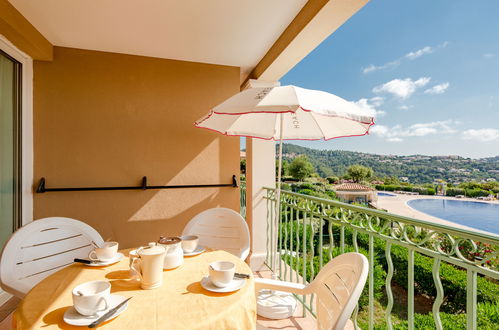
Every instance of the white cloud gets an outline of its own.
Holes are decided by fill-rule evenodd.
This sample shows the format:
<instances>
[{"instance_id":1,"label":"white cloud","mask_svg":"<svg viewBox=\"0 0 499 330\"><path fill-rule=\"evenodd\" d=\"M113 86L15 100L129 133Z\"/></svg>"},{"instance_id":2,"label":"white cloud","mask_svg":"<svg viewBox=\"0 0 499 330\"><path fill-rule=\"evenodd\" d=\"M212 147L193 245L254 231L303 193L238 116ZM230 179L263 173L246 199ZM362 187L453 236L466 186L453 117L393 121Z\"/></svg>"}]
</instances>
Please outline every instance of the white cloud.
<instances>
[{"instance_id":1,"label":"white cloud","mask_svg":"<svg viewBox=\"0 0 499 330\"><path fill-rule=\"evenodd\" d=\"M381 65L377 65L371 64L369 66L362 68L362 73L366 74L377 71L387 69L392 69L398 66L402 63L402 60L414 60L424 55L433 53L435 51L440 48L444 48L450 43L447 41L443 42L443 43L433 47L431 46L426 46L413 52L410 52L399 58Z\"/></svg>"},{"instance_id":2,"label":"white cloud","mask_svg":"<svg viewBox=\"0 0 499 330\"><path fill-rule=\"evenodd\" d=\"M389 93L393 95L402 99L406 99L410 97L417 89L423 87L429 83L431 79L430 77L422 77L414 81L410 78L402 79L395 79L388 82L384 84L374 87L372 91L375 93Z\"/></svg>"},{"instance_id":3,"label":"white cloud","mask_svg":"<svg viewBox=\"0 0 499 330\"><path fill-rule=\"evenodd\" d=\"M445 92L450 85L450 83L448 82L444 82L446 83L439 84L432 87L424 91L424 93L431 94L441 94Z\"/></svg>"},{"instance_id":4,"label":"white cloud","mask_svg":"<svg viewBox=\"0 0 499 330\"><path fill-rule=\"evenodd\" d=\"M392 127L389 127L381 125L376 125L371 128L370 133L381 137L390 142L401 142L406 137L421 137L429 135L442 134L451 134L457 132L451 126L457 124L457 122L450 120L445 121L440 121L425 123L417 123L405 128L400 125L396 125Z\"/></svg>"},{"instance_id":5,"label":"white cloud","mask_svg":"<svg viewBox=\"0 0 499 330\"><path fill-rule=\"evenodd\" d=\"M405 111L410 109L414 107L413 106L403 105L402 105L398 107L399 109Z\"/></svg>"},{"instance_id":6,"label":"white cloud","mask_svg":"<svg viewBox=\"0 0 499 330\"><path fill-rule=\"evenodd\" d=\"M483 57L487 59L493 58L497 55L496 54L490 53L487 53L483 54Z\"/></svg>"},{"instance_id":7,"label":"white cloud","mask_svg":"<svg viewBox=\"0 0 499 330\"><path fill-rule=\"evenodd\" d=\"M379 117L384 115L387 113L384 111L376 108L382 105L384 101L384 97L374 97L370 99L364 98L362 98L357 101L353 102L354 103L369 114L370 115L375 117Z\"/></svg>"},{"instance_id":8,"label":"white cloud","mask_svg":"<svg viewBox=\"0 0 499 330\"><path fill-rule=\"evenodd\" d=\"M372 64L367 67L362 69L362 72L365 74L376 71L381 70L392 68L394 68L400 65L400 60L394 60L396 61L389 62L382 65L378 66Z\"/></svg>"},{"instance_id":9,"label":"white cloud","mask_svg":"<svg viewBox=\"0 0 499 330\"><path fill-rule=\"evenodd\" d=\"M497 129L488 128L485 128L481 129L469 129L464 131L462 135L462 138L466 140L473 140L481 142L499 141L499 130Z\"/></svg>"},{"instance_id":10,"label":"white cloud","mask_svg":"<svg viewBox=\"0 0 499 330\"><path fill-rule=\"evenodd\" d=\"M425 47L420 49L413 52L410 52L405 55L405 57L411 60L417 59L418 58L426 54L430 54L434 51L432 47L428 46Z\"/></svg>"}]
</instances>

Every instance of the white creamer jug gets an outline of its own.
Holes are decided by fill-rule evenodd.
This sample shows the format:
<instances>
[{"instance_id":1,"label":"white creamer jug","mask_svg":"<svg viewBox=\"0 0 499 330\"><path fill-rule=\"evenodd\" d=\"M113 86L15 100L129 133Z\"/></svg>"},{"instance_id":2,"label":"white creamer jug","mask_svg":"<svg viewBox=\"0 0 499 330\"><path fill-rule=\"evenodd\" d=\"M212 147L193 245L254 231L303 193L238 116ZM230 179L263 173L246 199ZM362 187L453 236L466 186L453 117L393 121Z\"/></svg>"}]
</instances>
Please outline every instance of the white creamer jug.
<instances>
[{"instance_id":1,"label":"white creamer jug","mask_svg":"<svg viewBox=\"0 0 499 330\"><path fill-rule=\"evenodd\" d=\"M137 249L137 253L138 257L133 257L131 265L131 269L133 269L140 278L141 282L141 287L144 289L153 289L161 286L163 282L163 267L165 251L165 247L158 246L154 243L149 243L149 246Z\"/></svg>"},{"instance_id":2,"label":"white creamer jug","mask_svg":"<svg viewBox=\"0 0 499 330\"><path fill-rule=\"evenodd\" d=\"M158 241L158 245L164 247L166 251L164 258L164 264L163 269L171 269L179 267L183 262L183 251L181 247L181 239L178 237L168 237L160 236L160 238Z\"/></svg>"}]
</instances>

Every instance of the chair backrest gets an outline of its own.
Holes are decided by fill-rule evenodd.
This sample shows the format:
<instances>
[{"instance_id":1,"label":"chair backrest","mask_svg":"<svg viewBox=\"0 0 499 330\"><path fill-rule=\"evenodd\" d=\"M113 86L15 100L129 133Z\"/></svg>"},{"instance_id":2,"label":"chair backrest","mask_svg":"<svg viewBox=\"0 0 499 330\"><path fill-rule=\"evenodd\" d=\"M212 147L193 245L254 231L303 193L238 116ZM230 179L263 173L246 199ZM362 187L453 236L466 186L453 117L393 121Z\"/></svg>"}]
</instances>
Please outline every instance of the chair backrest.
<instances>
[{"instance_id":1,"label":"chair backrest","mask_svg":"<svg viewBox=\"0 0 499 330\"><path fill-rule=\"evenodd\" d=\"M68 218L58 217L51 217L34 221L16 231L5 244L0 261L0 283L4 290L21 298L34 286L44 278L62 268L73 263L73 258L87 258L89 252L93 249L92 241L99 245L103 243L103 239L96 230L83 222Z\"/></svg>"},{"instance_id":2,"label":"chair backrest","mask_svg":"<svg viewBox=\"0 0 499 330\"><path fill-rule=\"evenodd\" d=\"M195 216L186 226L183 231L183 235L195 235L199 236L199 245L214 249L224 250L233 254L244 260L248 256L250 243L249 231L246 222L239 213L231 209L225 208L213 208L204 211Z\"/></svg>"},{"instance_id":3,"label":"chair backrest","mask_svg":"<svg viewBox=\"0 0 499 330\"><path fill-rule=\"evenodd\" d=\"M310 293L316 294L316 302L318 329L343 329L355 308L359 298L365 285L368 273L368 260L363 254L351 252L343 254L336 257L323 267L311 284L305 289Z\"/></svg>"}]
</instances>

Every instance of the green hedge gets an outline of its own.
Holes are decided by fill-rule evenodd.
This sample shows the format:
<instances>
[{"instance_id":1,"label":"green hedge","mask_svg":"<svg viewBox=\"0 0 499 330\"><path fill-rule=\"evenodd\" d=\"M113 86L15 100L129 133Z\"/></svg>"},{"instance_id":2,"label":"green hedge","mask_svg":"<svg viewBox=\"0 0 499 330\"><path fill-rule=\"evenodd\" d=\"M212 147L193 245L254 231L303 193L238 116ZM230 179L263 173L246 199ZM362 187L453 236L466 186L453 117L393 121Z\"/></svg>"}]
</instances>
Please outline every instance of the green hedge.
<instances>
[{"instance_id":1,"label":"green hedge","mask_svg":"<svg viewBox=\"0 0 499 330\"><path fill-rule=\"evenodd\" d=\"M281 243L283 248L291 249L291 244L293 244L293 251L299 252L303 252L303 236L304 226L302 222L292 221L282 223L280 234ZM315 234L317 230L313 230L311 225L307 224L306 226L306 251L310 252L310 238L313 237L313 243L315 252L319 251L319 236ZM287 230L287 238L285 234ZM298 234L298 238L296 237Z\"/></svg>"},{"instance_id":2,"label":"green hedge","mask_svg":"<svg viewBox=\"0 0 499 330\"><path fill-rule=\"evenodd\" d=\"M389 185L377 185L374 187L378 190L383 191L398 191L417 192L423 195L435 195L436 192L434 188L421 187L413 186L390 185Z\"/></svg>"},{"instance_id":3,"label":"green hedge","mask_svg":"<svg viewBox=\"0 0 499 330\"><path fill-rule=\"evenodd\" d=\"M444 302L441 310L454 313L465 311L466 307L466 294L467 278L466 271L458 269L451 265L441 261L440 268L440 278L444 292ZM414 264L414 271L415 291L420 294L436 297L436 290L434 285L432 268L434 259L415 253ZM408 254L407 249L399 246L392 246L392 258L395 271L393 279L400 285L407 289L408 279L407 264ZM478 302L482 302L499 304L499 285L493 283L482 277L477 277L477 298Z\"/></svg>"},{"instance_id":4,"label":"green hedge","mask_svg":"<svg viewBox=\"0 0 499 330\"><path fill-rule=\"evenodd\" d=\"M468 197L486 197L493 193L492 191L480 189L466 189L465 191L465 195Z\"/></svg>"},{"instance_id":5,"label":"green hedge","mask_svg":"<svg viewBox=\"0 0 499 330\"><path fill-rule=\"evenodd\" d=\"M464 189L456 188L450 188L446 190L446 196L452 196L461 195L465 195L465 191Z\"/></svg>"},{"instance_id":6,"label":"green hedge","mask_svg":"<svg viewBox=\"0 0 499 330\"><path fill-rule=\"evenodd\" d=\"M380 264L376 263L374 267L374 299L380 299L384 294L383 288L386 276L386 272ZM292 260L293 267L301 276L303 273L303 259L300 257L293 257L289 255L284 255L283 259L287 264L291 264L290 261ZM358 302L360 307L368 305L369 298L368 291L368 285L367 282ZM316 255L313 259L313 266L315 277L320 270L320 256ZM311 270L310 259L306 259L306 278L309 282L311 278ZM326 265L329 260L329 249L324 247L323 254L323 265ZM341 254L338 246L332 250L333 258ZM345 246L344 252L354 252L353 247ZM364 249L360 248L358 252L364 254L367 258L368 252ZM297 260L299 264L296 264Z\"/></svg>"},{"instance_id":7,"label":"green hedge","mask_svg":"<svg viewBox=\"0 0 499 330\"><path fill-rule=\"evenodd\" d=\"M442 307L442 311L453 312L457 312L464 311L466 307L466 297L467 275L465 270L459 269L448 263L441 262L440 267L440 279L442 283L445 298ZM432 297L436 297L436 290L434 285L432 268L434 259L420 254L416 252L414 260L414 271L415 293L422 294ZM394 267L394 273L393 280L406 289L408 284L408 250L400 246L392 245L391 254ZM491 303L499 306L499 285L492 282L483 277L477 276L477 301L483 303ZM376 254L383 257L376 260L386 268L385 249L386 243L382 239L374 238L374 249ZM368 246L368 236L364 234L358 234L358 245L366 249ZM345 239L346 243L351 244L352 230L347 228L345 230ZM338 241L339 237L334 235L335 241Z\"/></svg>"},{"instance_id":8,"label":"green hedge","mask_svg":"<svg viewBox=\"0 0 499 330\"><path fill-rule=\"evenodd\" d=\"M477 328L483 330L497 330L499 327L499 309L497 305L485 304L477 304ZM457 314L439 313L442 324L443 330L466 330L466 314ZM415 314L414 321L414 328L420 330L428 330L436 329L434 324L433 313L429 313L427 314ZM393 325L394 330L408 329L408 321L404 321ZM375 329L386 329L385 324L380 326L375 326Z\"/></svg>"}]
</instances>

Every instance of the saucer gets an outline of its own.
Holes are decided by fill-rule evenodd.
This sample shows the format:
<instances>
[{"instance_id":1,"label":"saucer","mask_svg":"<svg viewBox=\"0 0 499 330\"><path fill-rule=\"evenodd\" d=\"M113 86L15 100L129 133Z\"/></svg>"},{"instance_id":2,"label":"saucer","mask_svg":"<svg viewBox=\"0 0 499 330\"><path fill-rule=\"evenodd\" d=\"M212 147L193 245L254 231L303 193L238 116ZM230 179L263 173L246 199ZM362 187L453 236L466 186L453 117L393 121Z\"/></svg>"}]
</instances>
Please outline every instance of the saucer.
<instances>
[{"instance_id":1,"label":"saucer","mask_svg":"<svg viewBox=\"0 0 499 330\"><path fill-rule=\"evenodd\" d=\"M244 286L246 282L246 279L240 278L234 278L232 282L230 284L223 288L218 287L213 284L209 278L209 276L204 276L202 280L201 281L201 286L205 289L212 292L220 293L224 293L233 292L238 290Z\"/></svg>"},{"instance_id":2,"label":"saucer","mask_svg":"<svg viewBox=\"0 0 499 330\"><path fill-rule=\"evenodd\" d=\"M97 261L90 263L92 264L87 264L87 266L95 267L104 266L110 265L115 263L118 262L124 258L124 256L122 253L118 252L115 256L115 257L109 260L103 261Z\"/></svg>"},{"instance_id":3,"label":"saucer","mask_svg":"<svg viewBox=\"0 0 499 330\"><path fill-rule=\"evenodd\" d=\"M64 314L63 318L64 322L71 325L80 326L87 326L99 318L106 313L109 309L113 308L119 304L127 298L120 295L111 294L109 303L111 308L98 312L94 315L90 316L86 316L79 314L73 306L69 307ZM114 313L105 320L107 321L116 317L122 313L127 309L128 301Z\"/></svg>"},{"instance_id":4,"label":"saucer","mask_svg":"<svg viewBox=\"0 0 499 330\"><path fill-rule=\"evenodd\" d=\"M194 251L190 252L184 252L184 256L195 256L200 254L206 251L206 249L202 246L198 245Z\"/></svg>"}]
</instances>

